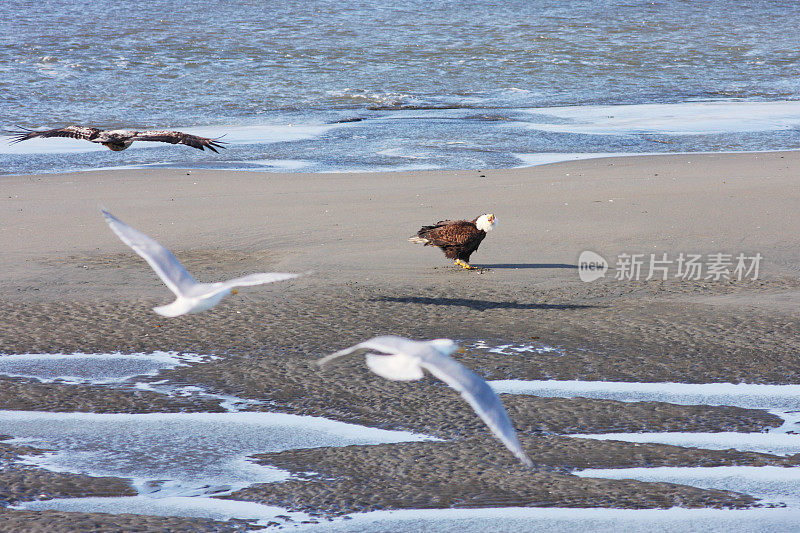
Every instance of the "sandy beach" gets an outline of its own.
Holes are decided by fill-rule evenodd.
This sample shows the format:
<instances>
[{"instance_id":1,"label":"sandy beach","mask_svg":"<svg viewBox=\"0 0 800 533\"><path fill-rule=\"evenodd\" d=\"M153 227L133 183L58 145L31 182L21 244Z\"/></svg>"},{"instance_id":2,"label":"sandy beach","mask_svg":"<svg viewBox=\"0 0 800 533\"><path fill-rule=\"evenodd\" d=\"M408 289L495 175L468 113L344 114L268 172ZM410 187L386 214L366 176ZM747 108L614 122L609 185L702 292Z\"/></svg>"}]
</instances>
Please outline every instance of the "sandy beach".
<instances>
[{"instance_id":1,"label":"sandy beach","mask_svg":"<svg viewBox=\"0 0 800 533\"><path fill-rule=\"evenodd\" d=\"M227 496L326 515L377 509L509 506L651 508L672 507L747 507L755 502L749 495L665 483L581 478L571 474L575 469L645 466L798 465L798 456L574 439L569 434L648 431L761 431L781 425L781 419L763 410L734 407L501 395L536 470L522 470L454 391L430 377L418 382L389 382L368 372L361 358L346 359L320 372L314 359L377 334L455 338L468 349L456 358L487 379L545 379L650 382L800 384L800 233L800 152L764 153L669 155L596 159L508 170L311 174L168 170L120 170L0 177L0 272L0 353L143 352L170 350L223 356L211 362L162 371L158 378L270 403L257 409L318 416L374 427L418 431L446 441L299 450L259 455L258 461L298 473L318 471L322 478L256 485ZM305 272L298 280L244 290L204 314L164 319L150 309L168 303L171 295L144 262L114 236L98 213L98 204L170 248L199 281L212 281L259 271ZM65 384L1 377L0 409L131 413L221 411L219 403L118 387ZM680 279L643 279L617 280L612 267L605 278L583 283L577 269L579 255L589 249L614 264L623 253L677 257L681 254L762 255L757 279ZM14 457L28 452L0 442L0 499L12 503L40 497L129 494L122 480L54 473L14 464ZM471 218L493 211L499 223L471 259L476 271L458 269L436 249L412 245L405 240L421 226L446 218ZM76 527L88 520L100 530L115 530L113 515L2 510L0 530L12 531L21 523ZM143 530L235 530L243 524L126 515L125 522ZM481 344L536 344L558 351L522 356L475 348Z\"/></svg>"}]
</instances>

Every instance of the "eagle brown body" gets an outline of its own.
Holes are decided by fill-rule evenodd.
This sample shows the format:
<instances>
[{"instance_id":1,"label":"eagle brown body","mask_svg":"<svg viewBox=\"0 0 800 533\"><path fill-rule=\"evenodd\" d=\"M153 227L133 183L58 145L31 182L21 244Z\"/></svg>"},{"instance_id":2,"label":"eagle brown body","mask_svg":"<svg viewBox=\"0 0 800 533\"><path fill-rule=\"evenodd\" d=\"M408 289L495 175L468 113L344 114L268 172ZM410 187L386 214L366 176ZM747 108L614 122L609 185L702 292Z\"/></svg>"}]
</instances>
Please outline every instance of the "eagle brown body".
<instances>
[{"instance_id":1,"label":"eagle brown body","mask_svg":"<svg viewBox=\"0 0 800 533\"><path fill-rule=\"evenodd\" d=\"M418 231L416 236L409 238L410 242L431 246L437 246L442 250L447 258L454 260L456 264L466 269L472 269L468 262L472 253L476 251L487 234L496 225L494 214L484 214L471 221L465 220L445 220L429 226L424 226Z\"/></svg>"},{"instance_id":2,"label":"eagle brown body","mask_svg":"<svg viewBox=\"0 0 800 533\"><path fill-rule=\"evenodd\" d=\"M218 148L224 148L221 142L215 139L196 136L177 131L159 130L138 131L130 130L104 130L92 127L70 126L68 127L41 131L29 130L7 132L13 136L11 143L16 143L38 137L46 138L51 137L65 137L84 140L101 144L114 151L121 151L126 149L135 141L149 141L164 142L172 144L182 144L202 150L208 149L216 153Z\"/></svg>"}]
</instances>

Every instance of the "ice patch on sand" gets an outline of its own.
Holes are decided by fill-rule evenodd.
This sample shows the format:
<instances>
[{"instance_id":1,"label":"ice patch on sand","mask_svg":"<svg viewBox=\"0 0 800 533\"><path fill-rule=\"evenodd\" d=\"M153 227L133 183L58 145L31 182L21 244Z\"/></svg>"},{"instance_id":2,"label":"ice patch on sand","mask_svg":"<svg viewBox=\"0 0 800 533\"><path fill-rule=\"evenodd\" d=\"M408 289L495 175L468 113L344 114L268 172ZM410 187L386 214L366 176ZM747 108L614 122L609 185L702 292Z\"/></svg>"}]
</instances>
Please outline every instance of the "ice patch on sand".
<instances>
[{"instance_id":1,"label":"ice patch on sand","mask_svg":"<svg viewBox=\"0 0 800 533\"><path fill-rule=\"evenodd\" d=\"M267 405L271 402L261 400L240 398L236 396L209 392L205 388L194 385L186 385L180 386L172 385L167 379L153 382L137 382L133 385L135 389L150 391L172 397L196 397L201 399L220 400L219 406L227 412L233 412L248 411L254 407Z\"/></svg>"},{"instance_id":2,"label":"ice patch on sand","mask_svg":"<svg viewBox=\"0 0 800 533\"><path fill-rule=\"evenodd\" d=\"M616 479L632 479L648 482L664 482L688 485L701 488L725 490L748 494L760 499L762 504L789 505L800 510L800 468L769 466L754 467L750 466L724 466L720 467L667 467L604 469L588 469L572 473L581 477Z\"/></svg>"},{"instance_id":3,"label":"ice patch on sand","mask_svg":"<svg viewBox=\"0 0 800 533\"><path fill-rule=\"evenodd\" d=\"M674 533L678 532L707 533L772 533L794 531L800 519L800 509L759 509L737 510L672 508L637 510L588 508L515 508L421 510L417 509L389 511L378 511L348 515L349 520L339 520L317 524L298 524L292 531L302 531L352 533L370 533L376 531L421 531L440 533L457 531L461 533L508 532L587 533Z\"/></svg>"},{"instance_id":4,"label":"ice patch on sand","mask_svg":"<svg viewBox=\"0 0 800 533\"><path fill-rule=\"evenodd\" d=\"M733 406L754 409L764 409L788 411L800 410L800 385L780 385L717 383L693 384L668 382L650 383L562 380L496 380L488 383L497 393L528 394L539 396L568 398L577 397L604 399L629 402L642 401L654 401L685 405L698 405Z\"/></svg>"},{"instance_id":5,"label":"ice patch on sand","mask_svg":"<svg viewBox=\"0 0 800 533\"><path fill-rule=\"evenodd\" d=\"M528 394L546 397L559 397L568 398L581 397L633 402L655 401L684 405L732 406L745 408L766 410L784 420L783 425L766 433L742 433L734 432L702 433L680 432L582 434L570 437L645 443L660 443L680 446L713 449L733 449L785 455L800 453L800 435L794 433L800 429L800 385L774 385L719 383L697 384L671 383L642 383L622 382L534 380L498 380L488 382L495 392L511 394Z\"/></svg>"},{"instance_id":6,"label":"ice patch on sand","mask_svg":"<svg viewBox=\"0 0 800 533\"><path fill-rule=\"evenodd\" d=\"M206 497L188 497L174 496L155 499L144 496L135 497L89 498L76 498L29 502L13 507L17 509L38 510L56 510L70 512L96 512L116 514L125 513L161 516L180 516L202 518L224 521L234 518L242 520L254 520L261 525L266 525L267 521L286 522L297 522L310 519L309 515L299 512L291 512L279 507L263 505L257 503L218 499Z\"/></svg>"},{"instance_id":7,"label":"ice patch on sand","mask_svg":"<svg viewBox=\"0 0 800 533\"><path fill-rule=\"evenodd\" d=\"M259 466L246 458L253 454L303 448L422 441L431 439L423 435L402 431L381 430L314 417L259 412L221 413L174 413L128 414L62 413L14 411L0 411L0 426L5 434L13 436L12 443L24 443L54 451L44 455L26 456L24 463L53 471L86 473L90 475L131 478L140 490L168 496L215 494L244 487L253 483L278 481L288 478L288 473L275 468Z\"/></svg>"},{"instance_id":8,"label":"ice patch on sand","mask_svg":"<svg viewBox=\"0 0 800 533\"><path fill-rule=\"evenodd\" d=\"M173 368L190 364L208 362L217 357L193 354L182 354L175 352L155 352L148 354L139 353L131 354L112 353L100 354L75 353L71 354L30 354L0 355L0 375L11 377L21 377L49 383L57 381L72 384L101 384L122 383L134 377L157 375L160 370Z\"/></svg>"},{"instance_id":9,"label":"ice patch on sand","mask_svg":"<svg viewBox=\"0 0 800 533\"><path fill-rule=\"evenodd\" d=\"M495 346L490 345L482 340L480 340L468 347L471 349L484 350L488 352L503 355L537 354L542 355L559 355L563 352L556 348L536 343L510 344L503 344ZM498 380L490 383L498 383Z\"/></svg>"},{"instance_id":10,"label":"ice patch on sand","mask_svg":"<svg viewBox=\"0 0 800 533\"><path fill-rule=\"evenodd\" d=\"M774 432L766 433L751 433L729 432L707 433L671 432L660 432L656 433L616 433L594 434L573 434L567 436L575 438L618 441L637 443L657 443L685 447L691 447L715 450L723 450L734 449L740 451L748 451L778 455L791 455L800 453L800 435Z\"/></svg>"},{"instance_id":11,"label":"ice patch on sand","mask_svg":"<svg viewBox=\"0 0 800 533\"><path fill-rule=\"evenodd\" d=\"M503 380L489 382L497 393L526 394L548 397L582 397L632 402L653 401L684 405L734 406L751 409L763 409L782 418L783 425L766 433L740 433L736 432L702 433L680 432L581 434L570 437L642 443L655 443L720 450L732 449L782 455L800 454L800 385L779 385L716 383L697 384L675 383L651 383L537 380ZM703 488L727 490L748 494L760 499L763 504L787 505L793 508L786 523L779 519L774 523L777 531L798 517L800 506L800 468L732 466L721 467L675 467L592 469L574 472L578 476L617 479L633 479L649 482L670 482ZM723 531L727 529L741 531L744 526L731 517L740 516L750 520L754 511L722 511L718 529L692 526L692 531ZM745 526L754 531L768 531L767 524L754 519ZM623 531L630 530L626 521Z\"/></svg>"}]
</instances>

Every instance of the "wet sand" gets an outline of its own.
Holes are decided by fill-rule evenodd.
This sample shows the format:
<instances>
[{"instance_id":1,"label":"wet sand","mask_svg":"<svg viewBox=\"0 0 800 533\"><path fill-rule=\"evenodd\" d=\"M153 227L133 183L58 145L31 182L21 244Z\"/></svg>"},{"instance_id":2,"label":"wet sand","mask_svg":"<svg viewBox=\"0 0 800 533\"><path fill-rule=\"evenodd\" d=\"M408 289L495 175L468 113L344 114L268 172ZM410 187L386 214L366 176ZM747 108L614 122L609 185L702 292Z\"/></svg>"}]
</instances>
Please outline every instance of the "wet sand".
<instances>
[{"instance_id":1,"label":"wet sand","mask_svg":"<svg viewBox=\"0 0 800 533\"><path fill-rule=\"evenodd\" d=\"M502 395L537 470L522 471L454 392L432 378L410 383L391 383L368 372L360 358L346 359L319 372L312 363L315 358L375 334L393 333L417 338L450 337L472 344L537 343L559 351L505 355L470 347L459 359L487 379L577 379L633 381L800 383L800 265L799 152L763 154L685 155L592 160L513 170L312 175L163 170L104 171L63 175L2 177L0 269L7 275L0 292L0 353L176 350L226 356L212 362L162 371L157 379L202 386L219 393L270 401L269 410L316 415L390 429L412 429L452 440L445 442L285 452L260 457L263 462L304 472L321 472L338 480L333 485L309 480L243 490L236 497L325 513L382 508L511 505L623 507L738 507L753 503L748 496L662 483L581 479L568 473L576 469L654 465L795 464L795 458L571 439L562 434L625 431L761 431L781 424L778 417L754 409ZM204 314L164 320L149 309L169 302L169 293L145 263L115 238L97 212L98 203L171 248L198 280L209 281L262 270L314 272L292 282L247 289ZM580 282L575 264L582 250L595 250L611 262L619 253L763 254L758 281L614 281ZM3 379L0 393L2 409L125 412L220 410L218 403L159 398L159 394L107 386L46 385L19 379ZM498 215L498 225L471 260L483 270L468 272L451 266L439 251L405 242L418 227L443 218L474 217L488 210ZM394 464L378 481L384 490L350 477L357 463L384 465ZM21 513L28 519L54 520L55 513ZM409 486L424 487L412 501L404 495ZM466 473L479 471L481 485L473 485ZM6 464L3 476L22 475ZM43 492L52 482L40 477Z\"/></svg>"}]
</instances>

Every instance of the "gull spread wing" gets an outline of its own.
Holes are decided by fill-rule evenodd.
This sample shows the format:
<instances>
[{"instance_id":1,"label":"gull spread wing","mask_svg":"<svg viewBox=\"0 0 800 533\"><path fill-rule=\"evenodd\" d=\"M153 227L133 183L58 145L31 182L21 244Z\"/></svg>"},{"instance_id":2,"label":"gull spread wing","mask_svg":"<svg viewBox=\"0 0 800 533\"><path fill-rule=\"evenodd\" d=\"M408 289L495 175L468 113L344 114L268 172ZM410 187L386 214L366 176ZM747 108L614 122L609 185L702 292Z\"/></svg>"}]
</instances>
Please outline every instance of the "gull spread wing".
<instances>
[{"instance_id":1,"label":"gull spread wing","mask_svg":"<svg viewBox=\"0 0 800 533\"><path fill-rule=\"evenodd\" d=\"M102 213L111 228L119 238L139 255L146 260L160 278L174 294L180 297L184 295L198 284L169 250L153 239L124 223L102 208Z\"/></svg>"},{"instance_id":2,"label":"gull spread wing","mask_svg":"<svg viewBox=\"0 0 800 533\"><path fill-rule=\"evenodd\" d=\"M405 344L412 345L416 342L394 336L380 336L368 340L348 348L336 352L320 359L316 361L317 366L322 366L334 359L350 354L367 352L372 350L386 354L394 354L408 351L399 349Z\"/></svg>"},{"instance_id":3,"label":"gull spread wing","mask_svg":"<svg viewBox=\"0 0 800 533\"><path fill-rule=\"evenodd\" d=\"M315 363L320 367L337 358L354 353L365 352L369 351L370 349L364 346L365 342L357 345L341 350L322 358L318 359Z\"/></svg>"},{"instance_id":4,"label":"gull spread wing","mask_svg":"<svg viewBox=\"0 0 800 533\"><path fill-rule=\"evenodd\" d=\"M458 391L501 442L526 466L534 465L524 452L519 442L514 428L499 398L485 380L453 359L431 348L430 352L425 354L421 365L439 379Z\"/></svg>"},{"instance_id":5,"label":"gull spread wing","mask_svg":"<svg viewBox=\"0 0 800 533\"><path fill-rule=\"evenodd\" d=\"M153 141L164 142L174 144L182 144L202 150L207 148L218 154L217 148L224 148L223 143L217 139L206 138L177 131L157 130L144 131L136 132L131 139L139 141Z\"/></svg>"},{"instance_id":6,"label":"gull spread wing","mask_svg":"<svg viewBox=\"0 0 800 533\"><path fill-rule=\"evenodd\" d=\"M204 284L198 284L197 288L209 289L208 292L212 294L242 286L250 286L276 282L299 277L301 274L289 273L255 273L245 276L231 279L226 281Z\"/></svg>"}]
</instances>

